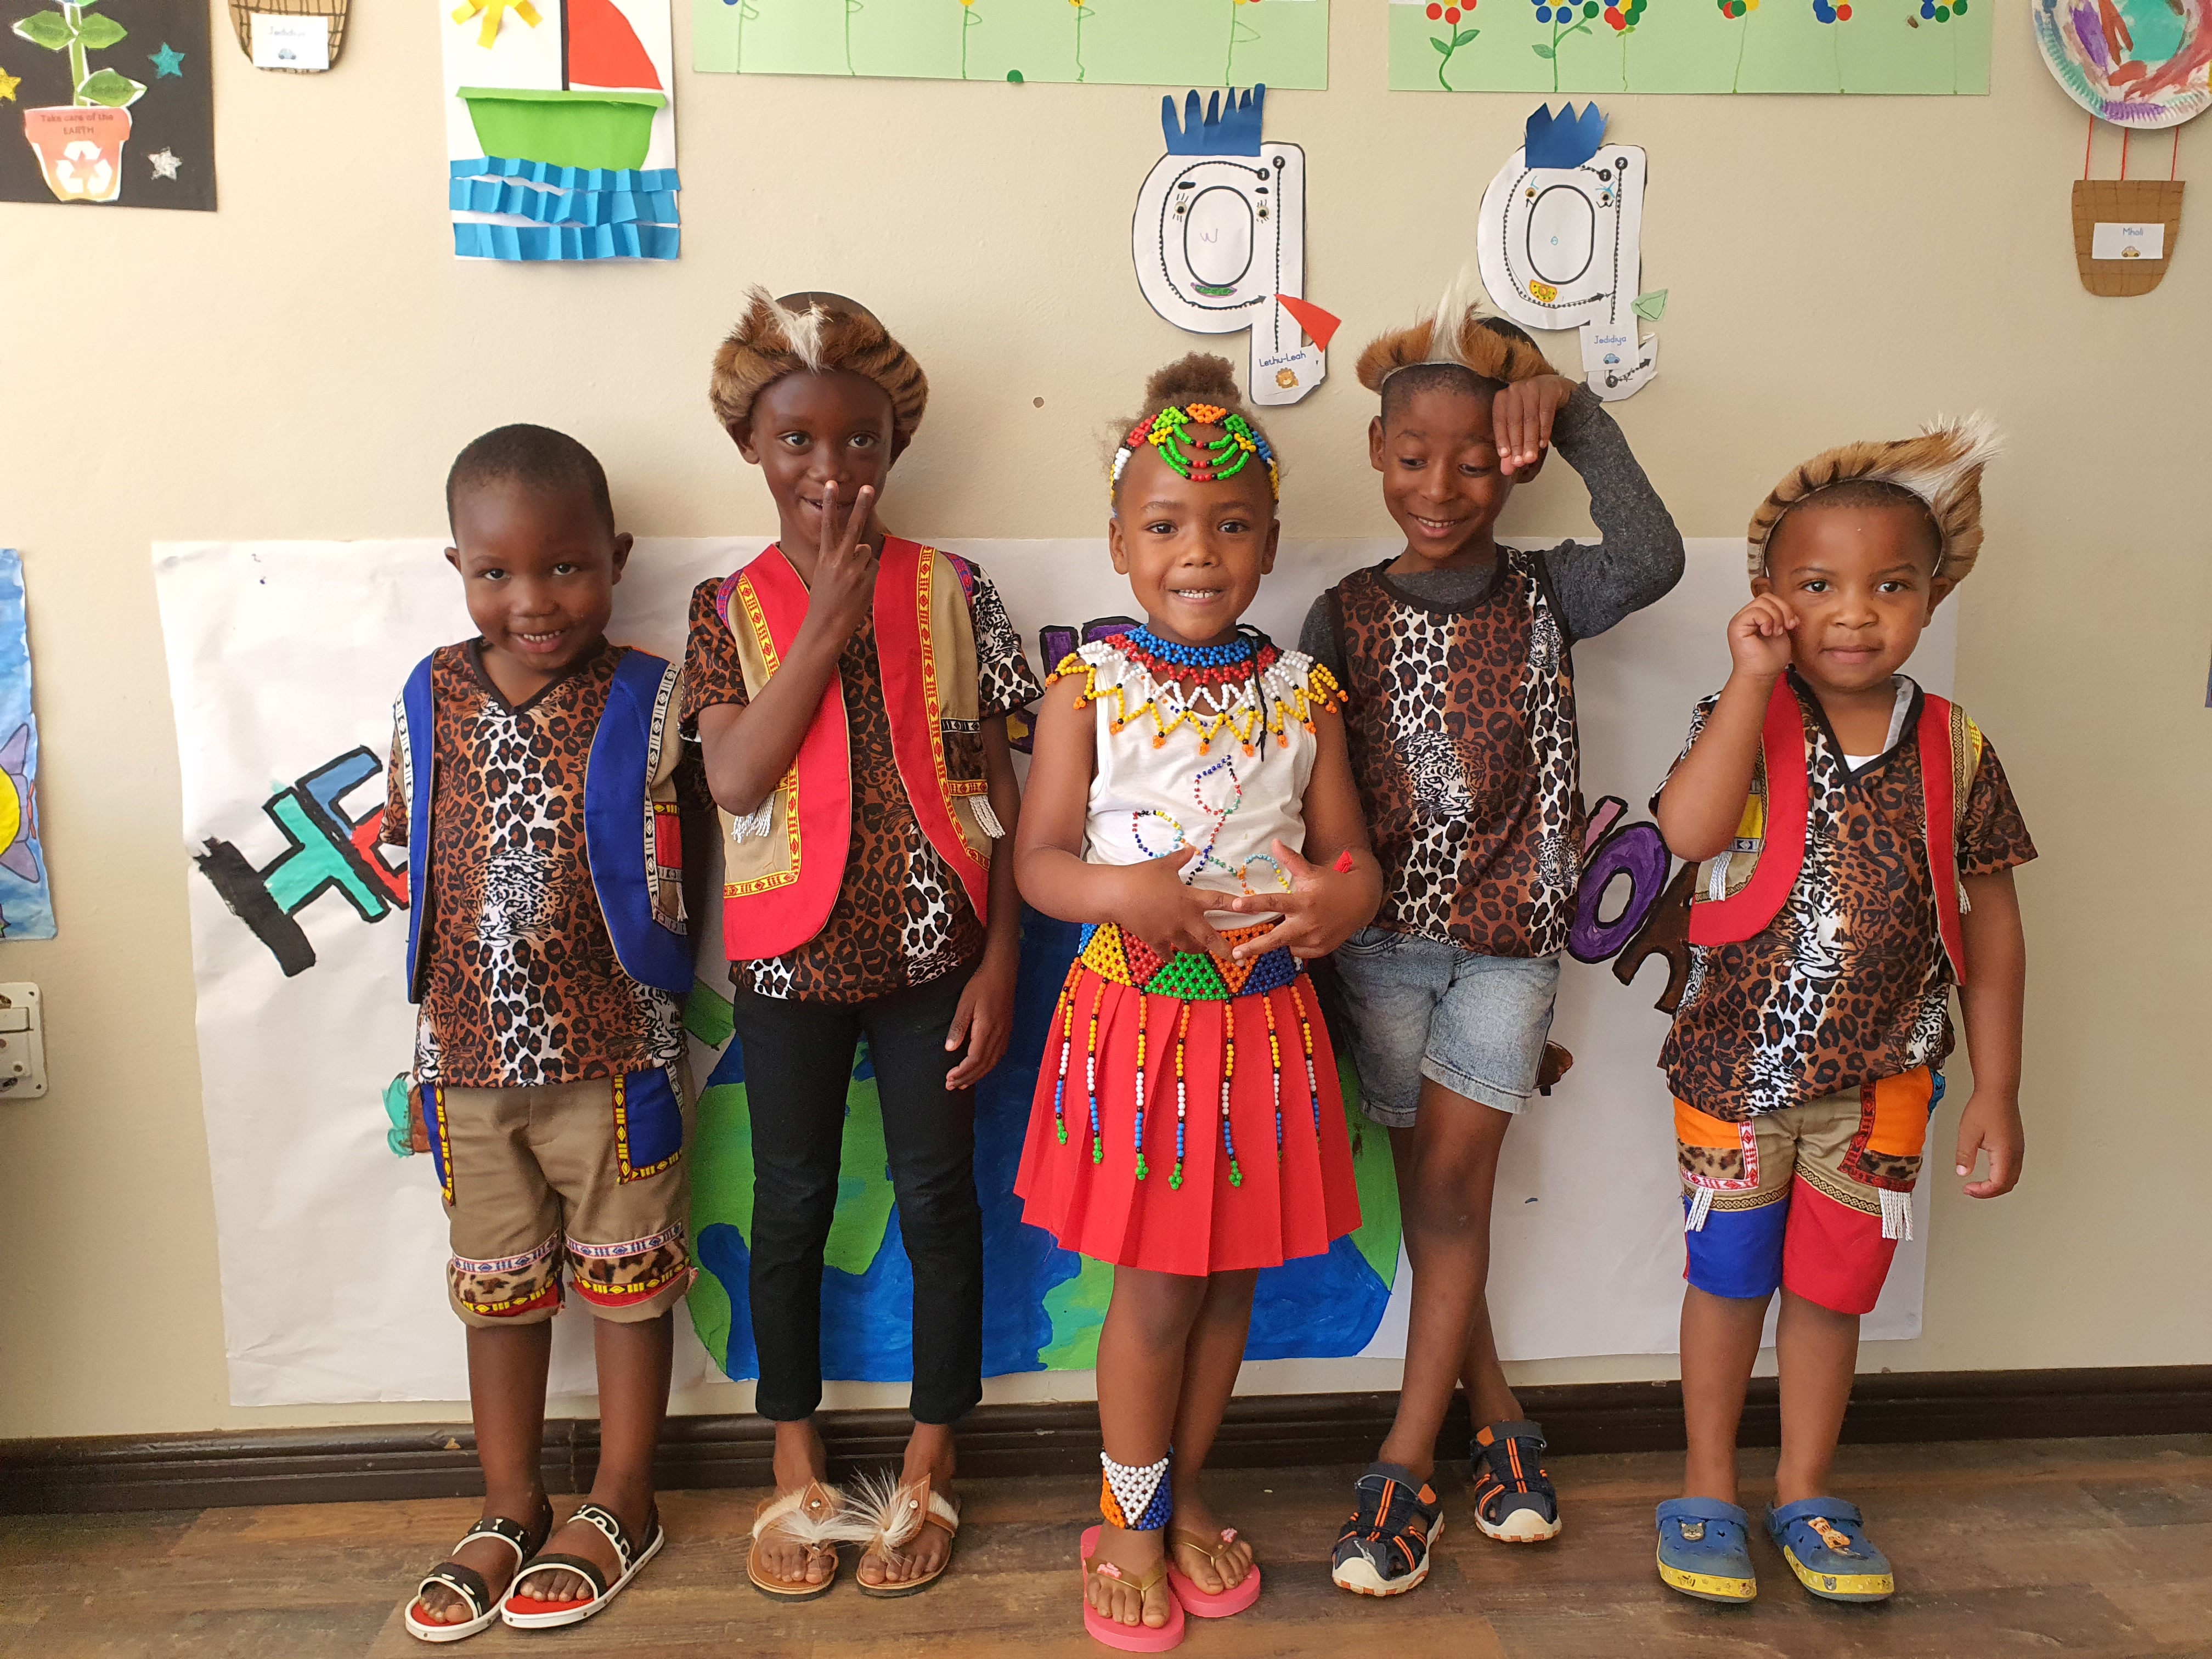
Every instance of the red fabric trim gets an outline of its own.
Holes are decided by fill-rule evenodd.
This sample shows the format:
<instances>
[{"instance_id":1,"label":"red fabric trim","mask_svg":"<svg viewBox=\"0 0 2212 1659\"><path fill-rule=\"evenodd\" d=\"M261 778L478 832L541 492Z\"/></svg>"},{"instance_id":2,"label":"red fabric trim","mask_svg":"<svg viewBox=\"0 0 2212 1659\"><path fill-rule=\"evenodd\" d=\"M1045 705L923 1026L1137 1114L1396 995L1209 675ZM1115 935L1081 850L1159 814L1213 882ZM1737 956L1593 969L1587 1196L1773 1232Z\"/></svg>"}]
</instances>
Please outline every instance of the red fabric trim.
<instances>
[{"instance_id":1,"label":"red fabric trim","mask_svg":"<svg viewBox=\"0 0 2212 1659\"><path fill-rule=\"evenodd\" d=\"M732 962L776 957L816 937L827 921L841 884L850 837L851 777L848 729L840 677L833 672L793 764L799 781L793 880L750 895L725 895L725 944ZM778 546L771 545L739 573L744 582L726 585L725 592L750 587L779 659L792 647L807 612L809 592ZM732 629L753 626L748 615L730 616L725 617Z\"/></svg>"},{"instance_id":2,"label":"red fabric trim","mask_svg":"<svg viewBox=\"0 0 2212 1659\"><path fill-rule=\"evenodd\" d=\"M1966 962L1958 896L1960 890L1956 856L1954 762L1950 743L1952 704L1946 699L1924 692L1917 738L1920 759L1926 818L1926 842L1937 925L1957 982L1963 987L1966 979Z\"/></svg>"},{"instance_id":3,"label":"red fabric trim","mask_svg":"<svg viewBox=\"0 0 2212 1659\"><path fill-rule=\"evenodd\" d=\"M952 815L945 769L935 642L932 636L933 591L946 555L901 538L886 537L873 599L874 627L895 761L920 828L958 878L980 921L988 924L988 865L972 851Z\"/></svg>"},{"instance_id":4,"label":"red fabric trim","mask_svg":"<svg viewBox=\"0 0 2212 1659\"><path fill-rule=\"evenodd\" d=\"M1809 807L1808 767L1802 710L1786 675L1777 681L1764 719L1761 741L1766 788L1763 842L1751 882L1734 897L1698 902L1691 907L1689 937L1693 944L1710 946L1753 939L1778 915L1802 871Z\"/></svg>"}]
</instances>

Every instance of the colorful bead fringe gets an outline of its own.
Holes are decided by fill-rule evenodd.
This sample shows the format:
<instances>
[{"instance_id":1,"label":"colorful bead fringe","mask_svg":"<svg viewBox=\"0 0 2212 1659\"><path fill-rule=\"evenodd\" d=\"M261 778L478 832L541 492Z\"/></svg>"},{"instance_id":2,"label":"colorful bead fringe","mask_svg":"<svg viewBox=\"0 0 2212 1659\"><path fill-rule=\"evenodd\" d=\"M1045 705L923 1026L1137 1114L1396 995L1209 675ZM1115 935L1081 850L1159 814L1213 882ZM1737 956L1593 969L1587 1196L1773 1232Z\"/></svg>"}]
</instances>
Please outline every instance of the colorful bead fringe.
<instances>
[{"instance_id":1,"label":"colorful bead fringe","mask_svg":"<svg viewBox=\"0 0 2212 1659\"><path fill-rule=\"evenodd\" d=\"M1100 1510L1106 1522L1126 1531L1152 1531L1165 1528L1173 1513L1172 1490L1167 1478L1172 1459L1166 1455L1146 1467L1120 1464L1101 1451L1102 1484Z\"/></svg>"}]
</instances>

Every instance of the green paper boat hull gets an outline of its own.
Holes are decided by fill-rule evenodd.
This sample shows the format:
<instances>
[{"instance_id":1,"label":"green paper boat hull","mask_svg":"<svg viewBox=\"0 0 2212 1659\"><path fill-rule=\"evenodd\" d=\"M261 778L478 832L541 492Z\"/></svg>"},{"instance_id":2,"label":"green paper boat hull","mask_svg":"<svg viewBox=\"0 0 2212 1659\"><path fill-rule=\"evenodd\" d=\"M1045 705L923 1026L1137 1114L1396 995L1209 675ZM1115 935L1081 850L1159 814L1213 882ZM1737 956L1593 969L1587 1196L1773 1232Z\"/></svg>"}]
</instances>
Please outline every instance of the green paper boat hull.
<instances>
[{"instance_id":1,"label":"green paper boat hull","mask_svg":"<svg viewBox=\"0 0 2212 1659\"><path fill-rule=\"evenodd\" d=\"M463 87L457 93L466 102L477 135L487 155L543 162L562 167L635 169L645 165L654 115L667 101L664 94L650 92L543 91L526 89Z\"/></svg>"}]
</instances>

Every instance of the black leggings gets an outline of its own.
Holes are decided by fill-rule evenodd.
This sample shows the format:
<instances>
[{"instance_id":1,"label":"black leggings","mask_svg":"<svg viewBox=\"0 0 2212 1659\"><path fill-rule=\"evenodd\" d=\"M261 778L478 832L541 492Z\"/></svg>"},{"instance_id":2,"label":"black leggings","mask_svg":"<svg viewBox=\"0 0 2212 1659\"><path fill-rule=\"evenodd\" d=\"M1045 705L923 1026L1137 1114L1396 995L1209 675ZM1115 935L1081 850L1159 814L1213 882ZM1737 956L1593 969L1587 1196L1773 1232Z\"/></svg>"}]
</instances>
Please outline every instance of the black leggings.
<instances>
[{"instance_id":1,"label":"black leggings","mask_svg":"<svg viewBox=\"0 0 2212 1659\"><path fill-rule=\"evenodd\" d=\"M738 990L732 1008L747 1079L756 1175L749 1297L760 1367L756 1411L774 1421L798 1421L812 1415L821 1401L820 1325L823 1252L836 1203L848 1090L859 1036L866 1036L879 1091L889 1169L914 1283L912 1414L919 1423L953 1424L980 1401L981 1352L981 1214L974 1182L974 1091L946 1091L943 1079L960 1056L944 1046L969 969L921 987L868 1001L844 1004L778 999Z\"/></svg>"}]
</instances>

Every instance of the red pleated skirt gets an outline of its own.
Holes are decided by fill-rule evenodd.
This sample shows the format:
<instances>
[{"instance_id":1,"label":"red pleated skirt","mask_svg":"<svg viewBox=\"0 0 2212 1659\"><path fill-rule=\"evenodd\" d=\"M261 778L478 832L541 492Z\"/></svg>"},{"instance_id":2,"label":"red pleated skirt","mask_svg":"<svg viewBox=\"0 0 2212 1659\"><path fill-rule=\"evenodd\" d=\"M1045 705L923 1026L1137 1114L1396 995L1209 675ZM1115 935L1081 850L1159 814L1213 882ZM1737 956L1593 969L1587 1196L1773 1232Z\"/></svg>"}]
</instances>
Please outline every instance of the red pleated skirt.
<instances>
[{"instance_id":1,"label":"red pleated skirt","mask_svg":"<svg viewBox=\"0 0 2212 1659\"><path fill-rule=\"evenodd\" d=\"M1106 980L1079 963L1063 992L1048 1040L1016 1188L1026 1221L1049 1232L1062 1247L1115 1265L1191 1276L1267 1267L1327 1252L1334 1240L1358 1229L1361 1215L1336 1065L1310 981L1304 976L1270 992L1209 1002L1148 994ZM1138 1124L1140 1023L1144 1104L1141 1148ZM1182 1132L1178 1172L1178 1050L1182 1066ZM1224 1143L1221 1091L1228 1072L1228 1133ZM1092 1127L1094 1063L1097 1133Z\"/></svg>"}]
</instances>

